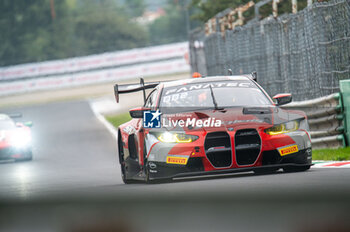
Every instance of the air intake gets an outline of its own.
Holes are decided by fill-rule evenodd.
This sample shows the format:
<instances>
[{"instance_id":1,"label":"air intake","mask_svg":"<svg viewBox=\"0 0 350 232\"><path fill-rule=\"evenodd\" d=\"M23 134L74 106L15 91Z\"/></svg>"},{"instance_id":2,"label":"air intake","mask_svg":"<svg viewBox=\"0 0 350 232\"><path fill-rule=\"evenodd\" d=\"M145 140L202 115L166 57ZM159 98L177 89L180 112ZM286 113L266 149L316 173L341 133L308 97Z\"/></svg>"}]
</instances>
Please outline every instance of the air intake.
<instances>
[{"instance_id":1,"label":"air intake","mask_svg":"<svg viewBox=\"0 0 350 232\"><path fill-rule=\"evenodd\" d=\"M206 137L205 144L204 143L206 157L215 168L221 168L230 167L232 164L232 153L231 149L230 136L225 132L214 132L212 133L208 133Z\"/></svg>"},{"instance_id":2,"label":"air intake","mask_svg":"<svg viewBox=\"0 0 350 232\"><path fill-rule=\"evenodd\" d=\"M238 165L249 165L254 164L260 152L261 145L261 141L260 137L258 133L255 129L246 129L242 130L238 130L235 135L235 150L236 160Z\"/></svg>"}]
</instances>

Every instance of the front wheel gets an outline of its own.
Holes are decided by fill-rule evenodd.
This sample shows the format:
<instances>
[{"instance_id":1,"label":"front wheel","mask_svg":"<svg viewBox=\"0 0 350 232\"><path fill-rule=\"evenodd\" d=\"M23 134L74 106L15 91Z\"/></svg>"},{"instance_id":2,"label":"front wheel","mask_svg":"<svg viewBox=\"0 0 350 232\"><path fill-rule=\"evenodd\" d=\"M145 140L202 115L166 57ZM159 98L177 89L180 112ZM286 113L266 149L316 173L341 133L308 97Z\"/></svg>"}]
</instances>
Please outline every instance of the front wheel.
<instances>
[{"instance_id":1,"label":"front wheel","mask_svg":"<svg viewBox=\"0 0 350 232\"><path fill-rule=\"evenodd\" d=\"M122 182L123 180L124 184L128 184L132 183L132 181L126 178L126 171L125 164L123 161L121 164L121 172Z\"/></svg>"},{"instance_id":2,"label":"front wheel","mask_svg":"<svg viewBox=\"0 0 350 232\"><path fill-rule=\"evenodd\" d=\"M311 166L309 165L305 166L291 166L283 167L284 172L301 172L309 170Z\"/></svg>"}]
</instances>

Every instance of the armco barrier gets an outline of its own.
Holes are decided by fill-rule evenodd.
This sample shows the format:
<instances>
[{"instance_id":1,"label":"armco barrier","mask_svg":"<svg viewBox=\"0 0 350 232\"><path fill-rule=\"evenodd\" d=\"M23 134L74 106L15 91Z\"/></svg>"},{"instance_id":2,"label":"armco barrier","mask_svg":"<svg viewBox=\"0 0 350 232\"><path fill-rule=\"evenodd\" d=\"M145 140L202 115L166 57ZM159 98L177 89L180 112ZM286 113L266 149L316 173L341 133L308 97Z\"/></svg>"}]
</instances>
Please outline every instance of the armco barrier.
<instances>
[{"instance_id":1,"label":"armco barrier","mask_svg":"<svg viewBox=\"0 0 350 232\"><path fill-rule=\"evenodd\" d=\"M307 115L310 128L310 132L312 143L313 148L333 148L342 147L346 146L346 141L344 136L345 132L344 121L343 107L342 98L340 93L336 93L327 96L310 100L297 102L293 102L282 107L288 109L300 110L304 111Z\"/></svg>"},{"instance_id":2,"label":"armco barrier","mask_svg":"<svg viewBox=\"0 0 350 232\"><path fill-rule=\"evenodd\" d=\"M161 62L150 63L134 65L105 70L84 72L66 75L59 75L50 77L4 82L0 82L0 96L22 93L32 92L40 90L47 90L78 86L90 84L95 84L114 81L118 81L122 80L156 75L171 74L185 72L190 72L190 67L182 57L181 59L170 60Z\"/></svg>"},{"instance_id":3,"label":"armco barrier","mask_svg":"<svg viewBox=\"0 0 350 232\"><path fill-rule=\"evenodd\" d=\"M95 55L58 60L26 64L4 67L0 67L0 81L14 80L19 78L38 77L38 76L53 75L85 71L94 69L98 69L123 65L130 65L132 64L149 62L159 60L163 60L177 58L183 58L189 47L188 42L180 42L182 43L177 43L151 47L133 49L124 51L111 52Z\"/></svg>"}]
</instances>

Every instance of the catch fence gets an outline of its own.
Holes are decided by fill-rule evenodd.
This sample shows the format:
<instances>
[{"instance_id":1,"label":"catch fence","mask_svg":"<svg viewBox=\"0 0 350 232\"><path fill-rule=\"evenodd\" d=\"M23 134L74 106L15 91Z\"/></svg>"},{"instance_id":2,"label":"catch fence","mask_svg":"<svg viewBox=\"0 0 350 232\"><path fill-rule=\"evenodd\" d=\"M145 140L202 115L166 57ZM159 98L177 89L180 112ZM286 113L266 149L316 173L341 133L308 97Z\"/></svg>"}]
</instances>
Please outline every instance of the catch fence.
<instances>
[{"instance_id":1,"label":"catch fence","mask_svg":"<svg viewBox=\"0 0 350 232\"><path fill-rule=\"evenodd\" d=\"M210 75L223 75L228 74L227 70L231 68L234 74L246 74L256 70L258 74L258 81L267 91L271 95L283 92L291 92L294 100L304 100L316 98L339 92L339 80L350 79L350 0L334 0L327 2L315 3L294 14L287 14L277 17L269 17L262 20L253 19L243 26L237 26L230 30L219 31L224 27L220 26L221 19L215 20L218 24L215 31L199 38L192 34L190 43L192 71L198 71ZM205 59L199 56L201 48L205 54ZM195 43L200 45L201 39L204 46L194 46Z\"/></svg>"}]
</instances>

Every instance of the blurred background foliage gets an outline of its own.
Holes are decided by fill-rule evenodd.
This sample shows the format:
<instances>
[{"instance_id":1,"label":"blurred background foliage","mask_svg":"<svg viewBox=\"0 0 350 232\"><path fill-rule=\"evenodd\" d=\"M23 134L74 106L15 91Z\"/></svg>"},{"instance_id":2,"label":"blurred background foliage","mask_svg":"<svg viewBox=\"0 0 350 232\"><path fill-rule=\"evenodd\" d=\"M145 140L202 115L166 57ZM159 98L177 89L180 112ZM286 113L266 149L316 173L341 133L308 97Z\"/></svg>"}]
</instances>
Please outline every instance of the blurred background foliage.
<instances>
[{"instance_id":1,"label":"blurred background foliage","mask_svg":"<svg viewBox=\"0 0 350 232\"><path fill-rule=\"evenodd\" d=\"M5 66L23 63L43 61L95 54L111 51L122 50L168 43L183 41L187 40L184 5L185 1L163 0L154 1L150 0L20 0L16 1L10 0L0 0L0 66ZM146 12L157 12L158 10L164 14L157 14L156 19L148 20L143 17Z\"/></svg>"},{"instance_id":2,"label":"blurred background foliage","mask_svg":"<svg viewBox=\"0 0 350 232\"><path fill-rule=\"evenodd\" d=\"M31 62L35 62L96 54L111 51L122 50L177 42L186 41L190 30L201 25L216 14L229 7L233 8L248 2L248 0L122 0L0 0L0 66L4 66ZM291 8L289 0L284 0L280 4L279 13L287 12ZM262 15L271 14L271 7L265 6L270 9L261 8ZM252 18L252 12L247 12L245 18Z\"/></svg>"}]
</instances>

